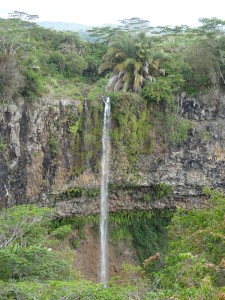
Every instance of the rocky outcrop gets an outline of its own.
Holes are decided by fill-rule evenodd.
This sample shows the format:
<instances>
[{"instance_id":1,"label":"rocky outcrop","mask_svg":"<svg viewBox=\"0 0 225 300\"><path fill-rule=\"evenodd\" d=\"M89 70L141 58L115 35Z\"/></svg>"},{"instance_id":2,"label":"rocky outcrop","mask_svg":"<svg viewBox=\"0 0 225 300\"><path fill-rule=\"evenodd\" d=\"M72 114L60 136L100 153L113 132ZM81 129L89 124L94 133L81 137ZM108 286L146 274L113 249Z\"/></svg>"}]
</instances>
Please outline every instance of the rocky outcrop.
<instances>
[{"instance_id":1,"label":"rocky outcrop","mask_svg":"<svg viewBox=\"0 0 225 300\"><path fill-rule=\"evenodd\" d=\"M71 121L71 115L76 117L75 120L84 118L85 109L79 100L61 99L40 99L31 105L19 99L17 103L0 105L0 206L4 207L24 203L36 203L43 205L55 206L60 214L64 215L73 214L87 214L99 212L99 196L85 193L81 196L68 196L67 189L75 187L89 191L100 187L100 176L88 160L81 172L76 172L78 156L85 144L80 141L78 145L70 128L76 121ZM110 211L174 208L178 206L187 207L201 207L208 204L202 193L202 187L207 186L225 190L225 94L218 90L210 90L207 94L192 98L182 94L178 99L178 113L184 117L193 121L193 126L189 131L187 139L179 144L172 143L164 153L139 154L132 170L127 167L126 157L117 158L117 153L112 153L110 183L113 188L110 193ZM144 195L153 195L154 186L163 182L172 188L171 195L165 195L160 198L154 197L149 198ZM85 119L81 120L85 125Z\"/></svg>"},{"instance_id":2,"label":"rocky outcrop","mask_svg":"<svg viewBox=\"0 0 225 300\"><path fill-rule=\"evenodd\" d=\"M21 100L14 104L1 105L0 110L0 129L1 133L0 158L0 188L1 206L5 206L36 201L38 202L53 189L55 193L60 192L62 185L66 184L69 175L67 174L69 170L75 155L70 146L70 137L68 133L69 122L67 113L78 115L77 110L81 102L64 99L56 100L50 99L41 99L33 104L25 103Z\"/></svg>"},{"instance_id":3,"label":"rocky outcrop","mask_svg":"<svg viewBox=\"0 0 225 300\"><path fill-rule=\"evenodd\" d=\"M208 207L210 207L206 197L201 193L197 195L186 195L182 196L174 195L167 197L158 198L158 197L149 199L144 196L152 194L152 187L138 187L140 188L121 189L119 188L115 191L111 191L109 194L109 212L126 211L155 210L161 210L165 209L172 210L176 209L178 207L186 209ZM51 197L48 197L48 202L46 202L46 205L55 207L59 215L63 216L74 215L86 215L100 213L100 201L99 197L86 197L88 196L68 198Z\"/></svg>"},{"instance_id":4,"label":"rocky outcrop","mask_svg":"<svg viewBox=\"0 0 225 300\"><path fill-rule=\"evenodd\" d=\"M143 183L143 177L147 185L150 182L166 182L175 187L174 193L181 196L199 194L202 187L207 186L223 190L225 186L225 134L224 128L225 124L225 96L218 91L213 90L208 92L208 94L200 96L196 99L182 95L179 101L179 110L181 115L193 121L193 127L190 131L187 139L180 145L173 144L167 152L160 157L153 156L143 157L139 157L139 165L141 165L141 170L140 174Z\"/></svg>"}]
</instances>

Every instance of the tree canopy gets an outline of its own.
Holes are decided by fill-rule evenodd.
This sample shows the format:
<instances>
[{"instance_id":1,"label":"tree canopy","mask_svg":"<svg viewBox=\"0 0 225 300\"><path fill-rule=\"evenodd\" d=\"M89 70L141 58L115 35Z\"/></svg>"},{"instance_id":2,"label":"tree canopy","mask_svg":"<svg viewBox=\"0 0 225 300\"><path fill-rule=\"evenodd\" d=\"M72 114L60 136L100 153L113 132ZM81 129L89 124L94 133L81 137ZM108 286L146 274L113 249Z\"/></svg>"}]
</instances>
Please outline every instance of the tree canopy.
<instances>
[{"instance_id":1,"label":"tree canopy","mask_svg":"<svg viewBox=\"0 0 225 300\"><path fill-rule=\"evenodd\" d=\"M0 57L0 92L3 100L12 99L20 95L26 98L31 99L49 92L56 92L60 90L59 86L61 81L68 87L68 81L78 80L82 85L93 83L102 78L108 78L107 91L128 91L140 93L145 85L154 84L159 76L163 76L173 91L183 90L189 93L195 93L210 86L223 86L225 73L224 59L225 53L224 21L216 18L209 19L205 18L200 20L201 24L198 28L191 28L187 26L163 27L151 27L148 21L136 18L121 20L121 25L116 27L98 27L88 30L93 39L85 42L77 33L64 31L60 32L50 29L45 29L31 22L38 16L16 11L7 19L1 19ZM83 94L80 89L79 94Z\"/></svg>"}]
</instances>

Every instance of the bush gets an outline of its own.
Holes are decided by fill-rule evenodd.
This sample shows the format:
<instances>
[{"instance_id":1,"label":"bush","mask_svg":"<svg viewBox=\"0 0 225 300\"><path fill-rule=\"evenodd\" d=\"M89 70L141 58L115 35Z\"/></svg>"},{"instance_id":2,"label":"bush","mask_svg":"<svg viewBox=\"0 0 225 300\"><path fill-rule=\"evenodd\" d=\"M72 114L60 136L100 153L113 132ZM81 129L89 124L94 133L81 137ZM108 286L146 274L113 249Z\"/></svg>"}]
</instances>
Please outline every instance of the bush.
<instances>
[{"instance_id":1,"label":"bush","mask_svg":"<svg viewBox=\"0 0 225 300\"><path fill-rule=\"evenodd\" d=\"M172 223L169 227L169 236L170 240L168 250L165 260L165 267L153 276L157 281L158 289L155 294L156 299L164 299L163 296L177 297L179 299L218 299L216 295L218 286L224 286L224 275L223 262L225 245L224 232L224 222L225 200L221 193L217 191L211 191L208 187L203 190L210 198L210 202L214 205L210 208L198 209L187 211L180 209L175 213L172 219ZM162 297L156 298L156 295L162 295Z\"/></svg>"},{"instance_id":2,"label":"bush","mask_svg":"<svg viewBox=\"0 0 225 300\"><path fill-rule=\"evenodd\" d=\"M83 190L81 188L77 187L71 187L67 189L64 193L67 197L71 198L72 197L82 197L83 193Z\"/></svg>"},{"instance_id":3,"label":"bush","mask_svg":"<svg viewBox=\"0 0 225 300\"><path fill-rule=\"evenodd\" d=\"M173 187L168 184L164 182L161 182L161 183L154 185L154 196L157 198L167 197L171 196L173 191Z\"/></svg>"},{"instance_id":4,"label":"bush","mask_svg":"<svg viewBox=\"0 0 225 300\"><path fill-rule=\"evenodd\" d=\"M77 239L73 239L72 242L73 247L76 249L77 249L79 245L79 241Z\"/></svg>"},{"instance_id":5,"label":"bush","mask_svg":"<svg viewBox=\"0 0 225 300\"><path fill-rule=\"evenodd\" d=\"M190 129L194 128L194 125L192 121L186 119L178 118L173 120L173 124L171 124L173 129L172 128L172 132L170 135L170 139L173 143L180 144L186 140L190 131Z\"/></svg>"},{"instance_id":6,"label":"bush","mask_svg":"<svg viewBox=\"0 0 225 300\"><path fill-rule=\"evenodd\" d=\"M47 231L47 226L50 220L53 215L53 210L49 208L41 208L34 205L21 205L19 206L15 206L7 209L3 209L0 213L0 244L4 247L10 247L14 244L18 243L19 245L24 246L40 242L44 237Z\"/></svg>"},{"instance_id":7,"label":"bush","mask_svg":"<svg viewBox=\"0 0 225 300\"><path fill-rule=\"evenodd\" d=\"M146 84L142 90L142 94L143 98L147 101L148 104L155 103L160 103L160 102L167 105L171 105L173 100L173 93L172 88L169 82L164 78L158 78L156 82L150 82Z\"/></svg>"},{"instance_id":8,"label":"bush","mask_svg":"<svg viewBox=\"0 0 225 300\"><path fill-rule=\"evenodd\" d=\"M51 234L53 236L55 236L60 239L64 239L65 238L70 234L72 230L71 225L65 225L61 226L52 231Z\"/></svg>"},{"instance_id":9,"label":"bush","mask_svg":"<svg viewBox=\"0 0 225 300\"><path fill-rule=\"evenodd\" d=\"M60 300L64 299L71 300L81 299L88 300L118 300L139 299L134 297L137 295L137 288L131 287L130 285L122 286L114 285L106 288L102 285L93 283L85 280L79 280L75 281L48 281L43 283L37 282L25 282L27 281L16 283L4 283L0 281L0 294L1 300L12 299L23 299L32 300L34 299L43 300L47 299L52 300Z\"/></svg>"},{"instance_id":10,"label":"bush","mask_svg":"<svg viewBox=\"0 0 225 300\"><path fill-rule=\"evenodd\" d=\"M10 249L4 249L0 250L0 280L4 280L15 279L20 280L25 278L29 280L33 279L46 280L50 279L63 278L70 275L70 268L65 262L49 249L38 246L30 246L28 247L14 247Z\"/></svg>"}]
</instances>

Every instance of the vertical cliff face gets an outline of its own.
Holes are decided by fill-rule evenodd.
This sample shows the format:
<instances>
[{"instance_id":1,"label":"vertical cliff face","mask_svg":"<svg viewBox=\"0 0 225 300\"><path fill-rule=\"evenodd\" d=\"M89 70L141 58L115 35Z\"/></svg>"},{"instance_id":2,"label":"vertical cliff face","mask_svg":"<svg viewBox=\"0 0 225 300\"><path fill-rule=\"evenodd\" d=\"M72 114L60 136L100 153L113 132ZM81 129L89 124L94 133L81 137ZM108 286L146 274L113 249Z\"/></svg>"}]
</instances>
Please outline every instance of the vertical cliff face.
<instances>
[{"instance_id":1,"label":"vertical cliff face","mask_svg":"<svg viewBox=\"0 0 225 300\"><path fill-rule=\"evenodd\" d=\"M101 109L97 112L94 106L88 108L88 104L84 104L77 100L59 99L39 99L35 104L30 105L20 100L16 103L1 105L0 110L0 206L3 207L21 203L36 202L43 205L56 206L62 214L84 214L95 213L99 211L99 199L98 190L101 179L99 174L101 151ZM187 135L182 141L171 139L167 147L163 147L163 141L162 137L153 136L154 125L151 132L154 143L151 151L137 154L134 161L129 162L121 144L121 153L113 144L111 161L110 196L110 211L122 210L173 207L180 205L197 207L206 203L201 191L203 186L224 189L225 183L225 125L225 95L216 89L196 98L190 98L183 94L178 99L178 115L192 122ZM170 193L165 192L165 187L171 187ZM113 126L119 126L113 119ZM162 182L166 185L160 187ZM164 191L159 192L159 187Z\"/></svg>"},{"instance_id":2,"label":"vertical cliff face","mask_svg":"<svg viewBox=\"0 0 225 300\"><path fill-rule=\"evenodd\" d=\"M198 98L194 98L188 97L184 94L180 96L178 100L179 104L178 106L179 114L192 121L193 125L190 129L186 140L181 143L172 143L166 152L160 155L151 155L145 156L141 155L138 159L139 173L141 180L138 182L147 185L159 182L165 182L174 187L173 196L174 200L183 202L198 207L204 199L202 192L202 188L206 186L213 188L218 188L224 191L225 185L224 169L225 163L225 134L224 130L225 120L225 95L217 90L210 90L207 94L198 96Z\"/></svg>"},{"instance_id":3,"label":"vertical cliff face","mask_svg":"<svg viewBox=\"0 0 225 300\"><path fill-rule=\"evenodd\" d=\"M68 130L69 123L68 116L70 114L78 115L77 109L80 105L80 101L46 99L42 99L33 105L26 104L22 100L15 104L2 105L0 109L0 121L1 141L0 162L1 166L0 170L1 184L0 192L1 198L1 206L16 204L33 201L39 201L47 193L53 192L57 193L68 180L70 175L70 170L76 155L73 151Z\"/></svg>"}]
</instances>

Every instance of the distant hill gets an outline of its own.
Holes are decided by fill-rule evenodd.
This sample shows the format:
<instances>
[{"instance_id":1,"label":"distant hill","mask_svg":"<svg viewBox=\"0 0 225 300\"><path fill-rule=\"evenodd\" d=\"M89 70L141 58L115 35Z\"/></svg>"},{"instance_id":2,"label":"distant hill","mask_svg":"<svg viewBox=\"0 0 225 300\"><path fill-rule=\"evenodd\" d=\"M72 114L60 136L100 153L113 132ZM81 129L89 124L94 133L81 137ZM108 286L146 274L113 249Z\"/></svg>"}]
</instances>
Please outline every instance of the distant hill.
<instances>
[{"instance_id":1,"label":"distant hill","mask_svg":"<svg viewBox=\"0 0 225 300\"><path fill-rule=\"evenodd\" d=\"M52 29L59 31L71 31L78 32L83 39L87 41L94 41L95 39L89 35L90 34L86 31L94 27L98 27L99 26L91 25L86 25L75 23L59 22L47 21L43 21L41 22L35 22L40 26L41 26L45 28ZM99 27L103 27L106 26L110 26L114 27L116 25L112 24L105 24Z\"/></svg>"},{"instance_id":2,"label":"distant hill","mask_svg":"<svg viewBox=\"0 0 225 300\"><path fill-rule=\"evenodd\" d=\"M87 29L92 27L93 26L89 26L76 23L57 22L46 21L43 21L41 22L37 22L37 24L41 26L46 28L50 28L61 31L67 30L72 31L85 31Z\"/></svg>"},{"instance_id":3,"label":"distant hill","mask_svg":"<svg viewBox=\"0 0 225 300\"><path fill-rule=\"evenodd\" d=\"M57 22L46 21L44 22L35 22L40 26L41 26L45 28L53 29L59 31L71 31L78 32L83 39L88 41L92 40L87 31L87 29L94 27L95 26L91 26L75 23Z\"/></svg>"}]
</instances>

